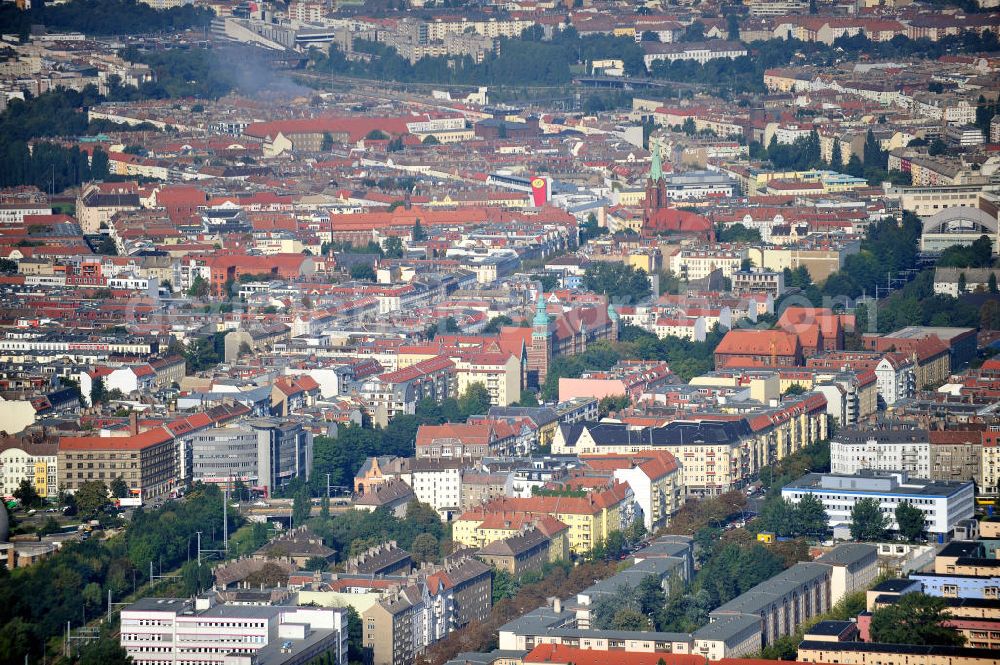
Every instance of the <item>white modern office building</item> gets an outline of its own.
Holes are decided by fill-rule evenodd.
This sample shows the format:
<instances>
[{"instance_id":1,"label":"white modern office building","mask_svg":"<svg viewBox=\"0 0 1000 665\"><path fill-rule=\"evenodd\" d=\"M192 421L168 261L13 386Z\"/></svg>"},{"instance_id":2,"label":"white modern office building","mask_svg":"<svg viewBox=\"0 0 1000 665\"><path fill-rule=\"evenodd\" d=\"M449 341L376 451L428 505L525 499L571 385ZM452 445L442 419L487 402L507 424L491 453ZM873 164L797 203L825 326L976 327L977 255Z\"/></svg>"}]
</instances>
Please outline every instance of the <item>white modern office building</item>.
<instances>
[{"instance_id":1,"label":"white modern office building","mask_svg":"<svg viewBox=\"0 0 1000 665\"><path fill-rule=\"evenodd\" d=\"M905 472L863 471L856 475L810 473L782 488L782 497L796 504L807 494L815 495L823 503L831 528L850 525L852 509L856 502L865 498L875 499L879 503L882 513L890 519L890 530L899 530L895 519L895 508L906 501L923 512L926 520L926 531L930 534L949 535L960 520L972 518L974 514L974 486L972 482L935 481L909 478Z\"/></svg>"},{"instance_id":2,"label":"white modern office building","mask_svg":"<svg viewBox=\"0 0 1000 665\"><path fill-rule=\"evenodd\" d=\"M347 609L291 606L217 604L213 596L201 596L194 600L173 598L145 598L122 609L120 643L136 665L186 665L191 662L203 665L302 665L327 652L334 652L337 664L347 664Z\"/></svg>"}]
</instances>

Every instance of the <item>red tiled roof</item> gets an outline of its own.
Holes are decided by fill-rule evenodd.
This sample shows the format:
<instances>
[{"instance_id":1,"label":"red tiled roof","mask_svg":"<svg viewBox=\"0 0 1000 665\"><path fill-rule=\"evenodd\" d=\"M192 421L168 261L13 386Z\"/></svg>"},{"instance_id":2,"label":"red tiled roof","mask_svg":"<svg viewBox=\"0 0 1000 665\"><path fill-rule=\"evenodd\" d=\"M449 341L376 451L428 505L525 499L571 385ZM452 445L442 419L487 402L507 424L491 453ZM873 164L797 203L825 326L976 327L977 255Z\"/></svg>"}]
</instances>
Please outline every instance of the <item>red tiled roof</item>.
<instances>
[{"instance_id":1,"label":"red tiled roof","mask_svg":"<svg viewBox=\"0 0 1000 665\"><path fill-rule=\"evenodd\" d=\"M134 435L119 437L114 436L106 437L97 436L75 437L61 437L59 443L59 450L140 450L170 441L175 437L166 427L157 427Z\"/></svg>"}]
</instances>

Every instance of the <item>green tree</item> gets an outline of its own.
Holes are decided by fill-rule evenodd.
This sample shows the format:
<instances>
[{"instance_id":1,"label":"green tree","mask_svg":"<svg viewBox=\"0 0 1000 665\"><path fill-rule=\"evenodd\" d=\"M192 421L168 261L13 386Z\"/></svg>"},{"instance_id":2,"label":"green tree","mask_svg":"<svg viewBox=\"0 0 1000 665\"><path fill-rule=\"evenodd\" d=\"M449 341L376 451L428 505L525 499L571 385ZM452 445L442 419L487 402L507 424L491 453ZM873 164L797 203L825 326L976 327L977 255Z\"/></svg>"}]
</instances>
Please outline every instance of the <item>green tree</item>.
<instances>
[{"instance_id":1,"label":"green tree","mask_svg":"<svg viewBox=\"0 0 1000 665\"><path fill-rule=\"evenodd\" d=\"M882 539L890 524L889 516L883 514L878 501L871 498L864 498L857 501L852 508L850 530L852 538L857 541L876 541Z\"/></svg>"},{"instance_id":2,"label":"green tree","mask_svg":"<svg viewBox=\"0 0 1000 665\"><path fill-rule=\"evenodd\" d=\"M324 132L323 136L320 150L323 152L328 152L332 150L334 142L332 135L328 132Z\"/></svg>"},{"instance_id":3,"label":"green tree","mask_svg":"<svg viewBox=\"0 0 1000 665\"><path fill-rule=\"evenodd\" d=\"M87 481L78 488L74 495L78 511L80 515L87 518L92 517L109 502L108 488L103 481Z\"/></svg>"},{"instance_id":4,"label":"green tree","mask_svg":"<svg viewBox=\"0 0 1000 665\"><path fill-rule=\"evenodd\" d=\"M872 641L878 643L942 646L960 646L965 643L962 635L954 628L942 624L950 618L947 602L942 598L929 596L921 593L910 593L899 597L894 603L873 612L870 626Z\"/></svg>"},{"instance_id":5,"label":"green tree","mask_svg":"<svg viewBox=\"0 0 1000 665\"><path fill-rule=\"evenodd\" d=\"M994 294L1000 293L998 290L998 283L997 276L995 272L991 272L989 276L987 284L987 288L989 293Z\"/></svg>"},{"instance_id":6,"label":"green tree","mask_svg":"<svg viewBox=\"0 0 1000 665\"><path fill-rule=\"evenodd\" d=\"M414 539L410 549L414 557L414 561L418 563L429 562L434 562L438 561L440 548L438 540L434 535L427 533L422 533Z\"/></svg>"},{"instance_id":7,"label":"green tree","mask_svg":"<svg viewBox=\"0 0 1000 665\"><path fill-rule=\"evenodd\" d=\"M780 537L791 537L796 535L796 508L790 501L778 496L767 500L762 508L757 520L762 531L770 532Z\"/></svg>"},{"instance_id":8,"label":"green tree","mask_svg":"<svg viewBox=\"0 0 1000 665\"><path fill-rule=\"evenodd\" d=\"M293 526L299 526L304 525L310 515L311 507L311 496L307 485L303 485L296 490L293 499L292 520Z\"/></svg>"},{"instance_id":9,"label":"green tree","mask_svg":"<svg viewBox=\"0 0 1000 665\"><path fill-rule=\"evenodd\" d=\"M193 298L203 298L208 295L209 289L209 284L200 274L195 276L188 290L187 295Z\"/></svg>"},{"instance_id":10,"label":"green tree","mask_svg":"<svg viewBox=\"0 0 1000 665\"><path fill-rule=\"evenodd\" d=\"M32 482L26 479L22 479L17 487L13 492L14 499L17 499L20 505L25 508L33 508L43 503L41 498Z\"/></svg>"},{"instance_id":11,"label":"green tree","mask_svg":"<svg viewBox=\"0 0 1000 665\"><path fill-rule=\"evenodd\" d=\"M652 291L648 277L645 271L623 263L599 261L590 264L585 270L583 284L586 289L605 295L617 302L636 302L644 300L650 296Z\"/></svg>"},{"instance_id":12,"label":"green tree","mask_svg":"<svg viewBox=\"0 0 1000 665\"><path fill-rule=\"evenodd\" d=\"M967 289L967 280L966 276L964 272L960 273L958 278L957 289L959 294L964 294Z\"/></svg>"},{"instance_id":13,"label":"green tree","mask_svg":"<svg viewBox=\"0 0 1000 665\"><path fill-rule=\"evenodd\" d=\"M121 475L119 475L111 481L109 487L112 497L117 498L123 498L131 495L130 488Z\"/></svg>"},{"instance_id":14,"label":"green tree","mask_svg":"<svg viewBox=\"0 0 1000 665\"><path fill-rule=\"evenodd\" d=\"M632 608L624 608L617 611L612 618L610 624L611 629L625 631L647 631L651 629L649 617Z\"/></svg>"},{"instance_id":15,"label":"green tree","mask_svg":"<svg viewBox=\"0 0 1000 665\"><path fill-rule=\"evenodd\" d=\"M830 165L832 169L839 170L843 168L842 147L839 138L835 138L831 150Z\"/></svg>"},{"instance_id":16,"label":"green tree","mask_svg":"<svg viewBox=\"0 0 1000 665\"><path fill-rule=\"evenodd\" d=\"M516 595L520 587L518 580L506 570L500 569L493 570L493 603L494 605L506 598L511 598Z\"/></svg>"},{"instance_id":17,"label":"green tree","mask_svg":"<svg viewBox=\"0 0 1000 665\"><path fill-rule=\"evenodd\" d=\"M348 660L350 663L363 662L365 655L365 650L363 646L363 625L362 620L355 608L348 606Z\"/></svg>"},{"instance_id":18,"label":"green tree","mask_svg":"<svg viewBox=\"0 0 1000 665\"><path fill-rule=\"evenodd\" d=\"M492 317L483 329L483 334L497 334L502 327L513 325L513 321L509 316L503 315L497 315L499 316Z\"/></svg>"},{"instance_id":19,"label":"green tree","mask_svg":"<svg viewBox=\"0 0 1000 665\"><path fill-rule=\"evenodd\" d=\"M305 569L311 571L325 571L328 567L328 563L326 559L322 557L316 556L308 559L305 564Z\"/></svg>"},{"instance_id":20,"label":"green tree","mask_svg":"<svg viewBox=\"0 0 1000 665\"><path fill-rule=\"evenodd\" d=\"M666 595L663 590L660 579L657 575L649 575L642 580L637 588L636 593L638 598L641 611L645 615L650 616L664 606L667 601Z\"/></svg>"},{"instance_id":21,"label":"green tree","mask_svg":"<svg viewBox=\"0 0 1000 665\"><path fill-rule=\"evenodd\" d=\"M102 635L97 641L86 646L82 650L78 665L133 665L133 660L120 645L118 639L111 635Z\"/></svg>"},{"instance_id":22,"label":"green tree","mask_svg":"<svg viewBox=\"0 0 1000 665\"><path fill-rule=\"evenodd\" d=\"M828 529L828 517L821 501L815 495L807 494L798 501L795 513L798 535L804 535L818 537L824 536Z\"/></svg>"},{"instance_id":23,"label":"green tree","mask_svg":"<svg viewBox=\"0 0 1000 665\"><path fill-rule=\"evenodd\" d=\"M538 407L539 405L536 392L532 390L525 390L521 392L521 399L517 402L517 406L528 407Z\"/></svg>"},{"instance_id":24,"label":"green tree","mask_svg":"<svg viewBox=\"0 0 1000 665\"><path fill-rule=\"evenodd\" d=\"M469 385L466 390L459 399L459 410L467 417L473 415L481 415L487 413L491 405L491 397L489 392L485 385L479 382L476 382Z\"/></svg>"},{"instance_id":25,"label":"green tree","mask_svg":"<svg viewBox=\"0 0 1000 665\"><path fill-rule=\"evenodd\" d=\"M385 256L389 258L402 258L404 255L404 249L402 241L398 236L390 236L385 240L384 248Z\"/></svg>"},{"instance_id":26,"label":"green tree","mask_svg":"<svg viewBox=\"0 0 1000 665\"><path fill-rule=\"evenodd\" d=\"M926 526L926 521L924 513L918 508L914 506L909 502L900 502L895 509L895 516L899 529L899 533L908 541L914 541L923 534Z\"/></svg>"},{"instance_id":27,"label":"green tree","mask_svg":"<svg viewBox=\"0 0 1000 665\"><path fill-rule=\"evenodd\" d=\"M366 264L355 264L350 269L350 275L353 280L376 281L377 276L372 265Z\"/></svg>"},{"instance_id":28,"label":"green tree","mask_svg":"<svg viewBox=\"0 0 1000 665\"><path fill-rule=\"evenodd\" d=\"M94 405L105 402L108 398L108 393L103 378L97 377L92 381L90 399L91 404Z\"/></svg>"},{"instance_id":29,"label":"green tree","mask_svg":"<svg viewBox=\"0 0 1000 665\"><path fill-rule=\"evenodd\" d=\"M422 226L418 217L415 221L411 233L412 240L415 242L419 242L427 239L427 235Z\"/></svg>"}]
</instances>

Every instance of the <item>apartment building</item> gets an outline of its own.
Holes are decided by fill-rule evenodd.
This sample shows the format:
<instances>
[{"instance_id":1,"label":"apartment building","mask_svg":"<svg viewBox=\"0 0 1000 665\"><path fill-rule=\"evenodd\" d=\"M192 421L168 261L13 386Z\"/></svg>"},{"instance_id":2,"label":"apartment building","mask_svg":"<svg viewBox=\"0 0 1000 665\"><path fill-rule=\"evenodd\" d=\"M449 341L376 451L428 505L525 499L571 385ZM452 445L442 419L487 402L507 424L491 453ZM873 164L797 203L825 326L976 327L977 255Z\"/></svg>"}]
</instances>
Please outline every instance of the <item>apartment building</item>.
<instances>
[{"instance_id":1,"label":"apartment building","mask_svg":"<svg viewBox=\"0 0 1000 665\"><path fill-rule=\"evenodd\" d=\"M615 480L625 483L632 489L635 501L642 512L642 518L646 529L650 532L668 523L670 517L679 510L683 502L685 494L680 467L675 457L669 451L659 450L624 456L609 455L584 457L580 459L586 467L594 472L610 474Z\"/></svg>"},{"instance_id":2,"label":"apartment building","mask_svg":"<svg viewBox=\"0 0 1000 665\"><path fill-rule=\"evenodd\" d=\"M519 532L509 537L486 544L476 552L476 557L497 570L504 570L515 577L519 577L529 571L541 571L544 564L550 560L549 553L552 542L543 532L532 525L528 525Z\"/></svg>"},{"instance_id":3,"label":"apartment building","mask_svg":"<svg viewBox=\"0 0 1000 665\"><path fill-rule=\"evenodd\" d=\"M703 279L718 269L726 277L732 277L735 272L740 270L742 262L747 258L746 250L720 249L705 250L683 249L670 257L670 270L675 274L690 281Z\"/></svg>"},{"instance_id":4,"label":"apartment building","mask_svg":"<svg viewBox=\"0 0 1000 665\"><path fill-rule=\"evenodd\" d=\"M928 431L909 423L886 423L873 427L853 427L839 430L830 441L831 473L843 475L856 475L863 470L886 471L904 471L916 478L930 478L930 443Z\"/></svg>"},{"instance_id":5,"label":"apartment building","mask_svg":"<svg viewBox=\"0 0 1000 665\"><path fill-rule=\"evenodd\" d=\"M992 665L996 662L996 650L984 648L909 645L857 642L848 642L805 640L798 645L798 661L806 663L838 663L842 665Z\"/></svg>"},{"instance_id":6,"label":"apartment building","mask_svg":"<svg viewBox=\"0 0 1000 665\"><path fill-rule=\"evenodd\" d=\"M589 491L583 497L570 492L554 492L550 495L538 495L527 498L505 498L497 499L474 511L468 511L455 520L453 527L453 540L471 547L480 547L498 538L487 539L490 524L486 518L491 515L503 516L499 528L513 519L527 520L549 516L568 526L568 539L570 551L579 554L587 552L598 542L604 541L612 531L619 531L631 524L636 517L632 490L625 484L616 481L606 488Z\"/></svg>"},{"instance_id":7,"label":"apartment building","mask_svg":"<svg viewBox=\"0 0 1000 665\"><path fill-rule=\"evenodd\" d=\"M458 394L463 394L473 385L478 383L484 386L490 394L491 405L505 406L520 401L522 380L522 364L516 355L506 353L469 353L454 358Z\"/></svg>"},{"instance_id":8,"label":"apartment building","mask_svg":"<svg viewBox=\"0 0 1000 665\"><path fill-rule=\"evenodd\" d=\"M42 499L57 497L59 488L58 477L58 445L54 443L33 443L26 441L10 440L0 444L0 497L12 496L23 481L28 481Z\"/></svg>"},{"instance_id":9,"label":"apartment building","mask_svg":"<svg viewBox=\"0 0 1000 665\"><path fill-rule=\"evenodd\" d=\"M457 395L457 380L455 370L455 363L445 356L441 355L415 363L410 366L367 379L362 385L361 393L366 403L368 414L375 424L385 426L396 414L414 414L417 402L426 397L438 401Z\"/></svg>"},{"instance_id":10,"label":"apartment building","mask_svg":"<svg viewBox=\"0 0 1000 665\"><path fill-rule=\"evenodd\" d=\"M492 604L492 579L490 567L470 557L447 561L442 568L409 585L393 590L361 613L364 646L369 652L371 665L409 665L432 644L445 637L448 633L473 621L486 619Z\"/></svg>"},{"instance_id":11,"label":"apartment building","mask_svg":"<svg viewBox=\"0 0 1000 665\"><path fill-rule=\"evenodd\" d=\"M410 483L418 500L431 506L437 511L443 520L449 521L461 511L462 477L466 462L461 459L419 458L410 462Z\"/></svg>"},{"instance_id":12,"label":"apartment building","mask_svg":"<svg viewBox=\"0 0 1000 665\"><path fill-rule=\"evenodd\" d=\"M132 431L123 436L98 436L60 437L58 448L59 488L72 493L87 481L99 481L109 484L113 479L121 477L129 487L132 494L145 501L167 495L178 486L178 473L174 435L165 427L158 427L141 432Z\"/></svg>"}]
</instances>

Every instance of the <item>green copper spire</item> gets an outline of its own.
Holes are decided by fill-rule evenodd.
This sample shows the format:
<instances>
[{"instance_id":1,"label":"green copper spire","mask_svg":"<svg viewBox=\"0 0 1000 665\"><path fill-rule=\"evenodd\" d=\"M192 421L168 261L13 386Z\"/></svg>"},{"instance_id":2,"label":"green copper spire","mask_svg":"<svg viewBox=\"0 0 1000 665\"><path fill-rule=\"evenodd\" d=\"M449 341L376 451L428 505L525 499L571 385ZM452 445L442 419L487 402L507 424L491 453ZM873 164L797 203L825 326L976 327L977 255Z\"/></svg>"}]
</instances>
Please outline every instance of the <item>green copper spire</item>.
<instances>
[{"instance_id":1,"label":"green copper spire","mask_svg":"<svg viewBox=\"0 0 1000 665\"><path fill-rule=\"evenodd\" d=\"M662 178L662 169L660 152L657 146L652 152L652 158L650 170L650 179L654 182L656 182Z\"/></svg>"},{"instance_id":2,"label":"green copper spire","mask_svg":"<svg viewBox=\"0 0 1000 665\"><path fill-rule=\"evenodd\" d=\"M549 322L548 316L546 310L546 306L544 298L544 293L540 292L536 307L536 313L533 319L532 326L547 326Z\"/></svg>"}]
</instances>

